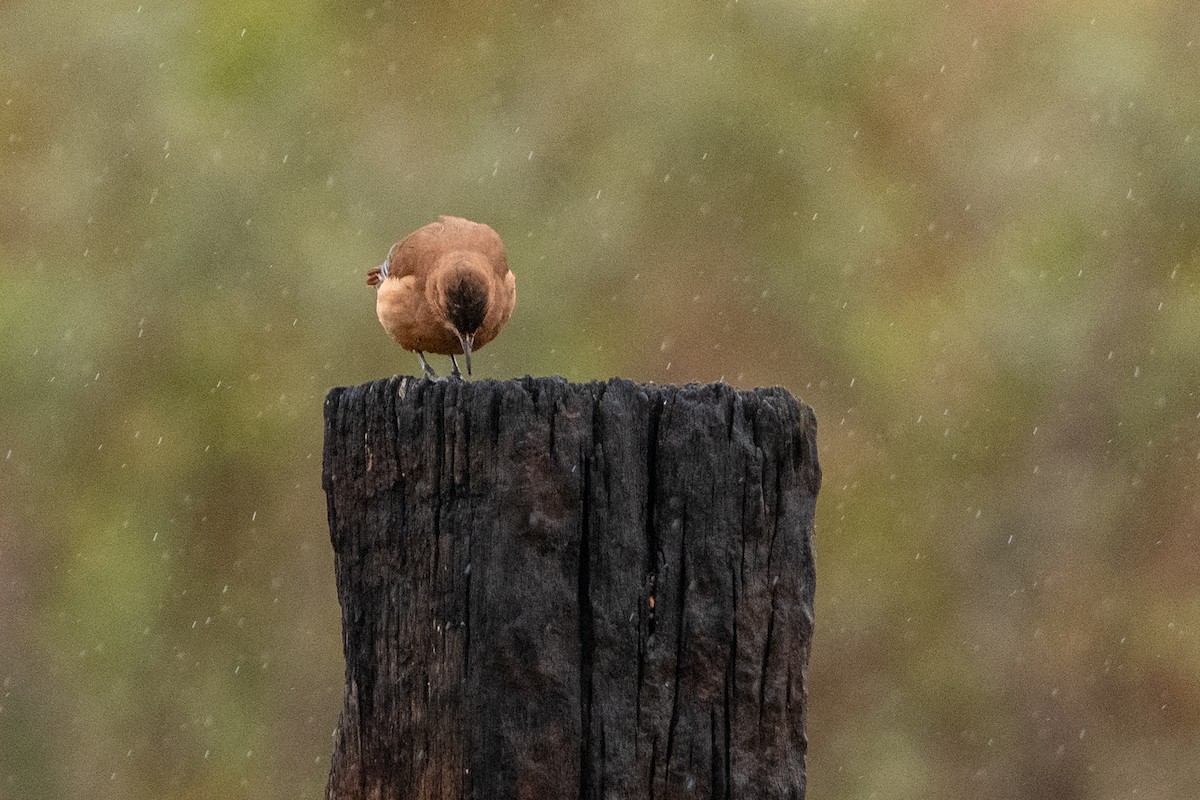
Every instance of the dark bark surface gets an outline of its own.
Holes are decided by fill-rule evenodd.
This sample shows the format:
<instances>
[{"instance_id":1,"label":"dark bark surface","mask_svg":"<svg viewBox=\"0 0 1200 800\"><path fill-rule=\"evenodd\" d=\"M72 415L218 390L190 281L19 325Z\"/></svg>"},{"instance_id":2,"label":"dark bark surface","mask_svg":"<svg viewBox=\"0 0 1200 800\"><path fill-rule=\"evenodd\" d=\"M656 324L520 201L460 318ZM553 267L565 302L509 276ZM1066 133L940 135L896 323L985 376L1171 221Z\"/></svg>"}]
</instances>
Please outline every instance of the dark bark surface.
<instances>
[{"instance_id":1,"label":"dark bark surface","mask_svg":"<svg viewBox=\"0 0 1200 800\"><path fill-rule=\"evenodd\" d=\"M724 384L682 387L642 385L620 380L582 385L551 378L472 383L397 378L331 391L326 402L324 479L344 630L346 693L329 779L328 797L505 800L723 798L804 798L806 671L813 624L813 512L820 481L813 413L781 389L735 390Z\"/></svg>"}]
</instances>

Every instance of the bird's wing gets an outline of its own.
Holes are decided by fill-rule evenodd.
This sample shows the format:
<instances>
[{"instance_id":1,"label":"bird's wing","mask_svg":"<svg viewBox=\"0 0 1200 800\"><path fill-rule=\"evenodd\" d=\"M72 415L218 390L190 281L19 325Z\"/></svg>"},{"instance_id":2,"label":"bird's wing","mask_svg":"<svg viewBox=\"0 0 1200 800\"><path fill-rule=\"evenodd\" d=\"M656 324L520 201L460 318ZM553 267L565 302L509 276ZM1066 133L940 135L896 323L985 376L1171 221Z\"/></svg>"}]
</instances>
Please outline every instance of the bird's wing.
<instances>
[{"instance_id":1,"label":"bird's wing","mask_svg":"<svg viewBox=\"0 0 1200 800\"><path fill-rule=\"evenodd\" d=\"M458 217L444 215L440 217L442 229L438 232L443 241L449 239L453 241L456 249L468 250L482 253L495 276L502 280L509 270L503 243L498 233L487 224L477 223Z\"/></svg>"},{"instance_id":2,"label":"bird's wing","mask_svg":"<svg viewBox=\"0 0 1200 800\"><path fill-rule=\"evenodd\" d=\"M430 223L411 233L391 248L387 260L389 277L402 278L415 274L422 275L429 267L423 265L431 264L444 245L439 240L443 223Z\"/></svg>"},{"instance_id":3,"label":"bird's wing","mask_svg":"<svg viewBox=\"0 0 1200 800\"><path fill-rule=\"evenodd\" d=\"M475 223L459 217L442 215L437 222L430 223L414 231L392 247L387 259L387 276L394 278L402 278L415 274L422 281L442 254L449 252L458 251L477 252L483 256L495 276L502 281L509 271L503 243L496 231L486 224Z\"/></svg>"}]
</instances>

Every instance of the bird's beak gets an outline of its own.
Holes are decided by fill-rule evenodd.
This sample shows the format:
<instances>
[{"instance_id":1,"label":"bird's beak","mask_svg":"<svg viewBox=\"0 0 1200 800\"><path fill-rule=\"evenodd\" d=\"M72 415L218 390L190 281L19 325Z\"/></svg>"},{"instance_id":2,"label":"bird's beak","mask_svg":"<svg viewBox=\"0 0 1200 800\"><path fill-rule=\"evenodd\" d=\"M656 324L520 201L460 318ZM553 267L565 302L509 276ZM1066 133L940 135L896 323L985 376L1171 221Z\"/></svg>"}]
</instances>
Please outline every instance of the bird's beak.
<instances>
[{"instance_id":1,"label":"bird's beak","mask_svg":"<svg viewBox=\"0 0 1200 800\"><path fill-rule=\"evenodd\" d=\"M459 334L465 360L466 370L469 377L472 373L471 356L475 333L463 334Z\"/></svg>"}]
</instances>

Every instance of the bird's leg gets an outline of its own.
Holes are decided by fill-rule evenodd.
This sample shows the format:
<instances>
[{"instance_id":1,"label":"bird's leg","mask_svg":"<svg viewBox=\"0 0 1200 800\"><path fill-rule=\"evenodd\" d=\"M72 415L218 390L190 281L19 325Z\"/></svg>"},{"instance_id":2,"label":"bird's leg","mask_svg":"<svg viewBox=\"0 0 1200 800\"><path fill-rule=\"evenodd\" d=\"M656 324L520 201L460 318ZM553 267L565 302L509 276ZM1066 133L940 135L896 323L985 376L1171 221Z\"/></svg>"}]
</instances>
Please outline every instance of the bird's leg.
<instances>
[{"instance_id":1,"label":"bird's leg","mask_svg":"<svg viewBox=\"0 0 1200 800\"><path fill-rule=\"evenodd\" d=\"M422 351L415 351L419 358L425 377L432 379L437 379L437 374L427 361Z\"/></svg>"},{"instance_id":2,"label":"bird's leg","mask_svg":"<svg viewBox=\"0 0 1200 800\"><path fill-rule=\"evenodd\" d=\"M461 380L465 379L459 368L457 361L454 354L449 354L453 365L453 369L449 376L455 377Z\"/></svg>"}]
</instances>

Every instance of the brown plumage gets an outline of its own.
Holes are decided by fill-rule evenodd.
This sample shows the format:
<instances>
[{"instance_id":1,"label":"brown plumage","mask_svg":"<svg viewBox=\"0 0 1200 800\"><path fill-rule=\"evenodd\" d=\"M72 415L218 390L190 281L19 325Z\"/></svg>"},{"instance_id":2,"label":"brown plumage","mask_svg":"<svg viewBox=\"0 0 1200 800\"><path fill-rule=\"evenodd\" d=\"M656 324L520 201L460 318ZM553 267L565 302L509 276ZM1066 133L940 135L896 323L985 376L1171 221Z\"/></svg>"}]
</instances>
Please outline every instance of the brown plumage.
<instances>
[{"instance_id":1,"label":"brown plumage","mask_svg":"<svg viewBox=\"0 0 1200 800\"><path fill-rule=\"evenodd\" d=\"M376 314L383 328L404 348L417 353L426 376L437 377L423 355L427 351L451 356L454 366L453 375L459 375L455 354L465 354L467 373L471 373L471 353L494 339L511 315L516 301L515 277L509 269L502 240L490 226L451 216L441 216L439 221L423 226L392 246L384 263L366 273L368 285L377 286Z\"/></svg>"}]
</instances>

